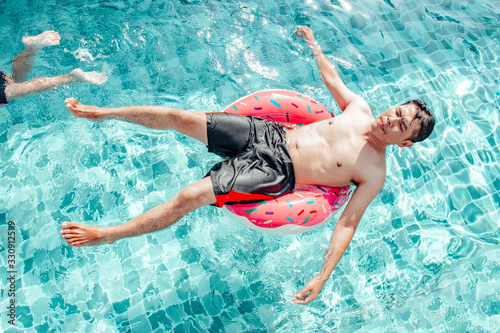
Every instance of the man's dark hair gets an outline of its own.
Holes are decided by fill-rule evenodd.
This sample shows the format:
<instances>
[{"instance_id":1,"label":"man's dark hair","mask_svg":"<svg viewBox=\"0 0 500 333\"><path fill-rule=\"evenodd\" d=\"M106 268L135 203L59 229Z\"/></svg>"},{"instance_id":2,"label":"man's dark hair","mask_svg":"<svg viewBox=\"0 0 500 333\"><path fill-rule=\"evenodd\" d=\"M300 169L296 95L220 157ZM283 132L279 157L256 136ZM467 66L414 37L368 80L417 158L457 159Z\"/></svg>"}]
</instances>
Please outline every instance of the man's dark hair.
<instances>
[{"instance_id":1,"label":"man's dark hair","mask_svg":"<svg viewBox=\"0 0 500 333\"><path fill-rule=\"evenodd\" d=\"M421 127L420 130L414 131L408 139L414 142L419 142L424 140L432 133L435 123L433 115L429 109L424 101L416 99L418 100L412 100L405 103L402 105L412 104L417 105L418 109L417 113L412 121L416 119L420 120Z\"/></svg>"}]
</instances>

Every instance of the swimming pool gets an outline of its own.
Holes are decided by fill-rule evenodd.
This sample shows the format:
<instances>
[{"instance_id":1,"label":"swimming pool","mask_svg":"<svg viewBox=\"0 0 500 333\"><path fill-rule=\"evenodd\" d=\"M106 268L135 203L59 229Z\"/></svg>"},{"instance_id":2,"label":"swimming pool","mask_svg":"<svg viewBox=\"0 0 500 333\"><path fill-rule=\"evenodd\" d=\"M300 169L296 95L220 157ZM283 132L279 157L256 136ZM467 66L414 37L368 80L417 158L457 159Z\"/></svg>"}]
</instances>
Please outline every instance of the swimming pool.
<instances>
[{"instance_id":1,"label":"swimming pool","mask_svg":"<svg viewBox=\"0 0 500 333\"><path fill-rule=\"evenodd\" d=\"M61 46L43 50L35 63L34 76L55 75L79 67L106 72L110 79L104 86L74 85L9 103L0 109L0 264L0 330L10 332L130 332L200 332L429 331L496 331L500 325L499 174L500 45L498 33L500 14L498 1L320 1L121 1L40 0L0 3L1 32L4 37L0 69L7 70L13 57L21 51L21 37L52 28L62 34ZM438 122L431 139L410 149L390 149L387 181L381 193L369 207L348 250L316 301L302 307L289 301L319 269L335 222L298 236L265 235L246 229L210 206L192 213L168 230L96 248L73 249L64 245L58 231L63 220L82 221L103 226L125 221L174 196L181 188L201 177L219 159L207 153L205 147L177 134L159 132L126 123L110 122L99 124L72 118L61 101L70 96L101 106L155 104L214 112L247 93L270 88L293 89L311 95L334 111L337 107L322 84L308 49L291 35L297 23L311 26L326 55L337 65L347 85L370 102L376 115L388 106L422 95L436 114ZM7 221L17 222L16 327L8 324Z\"/></svg>"}]
</instances>

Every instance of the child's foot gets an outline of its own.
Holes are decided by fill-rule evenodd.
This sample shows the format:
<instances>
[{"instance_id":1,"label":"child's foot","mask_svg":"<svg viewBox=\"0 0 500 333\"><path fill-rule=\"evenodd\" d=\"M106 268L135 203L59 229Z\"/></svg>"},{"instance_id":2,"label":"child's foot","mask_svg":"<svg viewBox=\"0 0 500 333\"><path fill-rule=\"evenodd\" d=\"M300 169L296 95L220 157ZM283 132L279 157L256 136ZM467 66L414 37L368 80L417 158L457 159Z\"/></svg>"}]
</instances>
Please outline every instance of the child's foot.
<instances>
[{"instance_id":1,"label":"child's foot","mask_svg":"<svg viewBox=\"0 0 500 333\"><path fill-rule=\"evenodd\" d=\"M103 74L98 72L93 71L91 72L83 72L81 69L77 68L72 71L69 75L73 77L76 81L77 82L85 83L89 83L98 85L102 84L107 81L107 77Z\"/></svg>"},{"instance_id":2,"label":"child's foot","mask_svg":"<svg viewBox=\"0 0 500 333\"><path fill-rule=\"evenodd\" d=\"M60 41L60 35L55 31L47 31L35 36L31 36L23 37L22 40L26 48L36 50L38 51L44 47L49 46L59 45Z\"/></svg>"}]
</instances>

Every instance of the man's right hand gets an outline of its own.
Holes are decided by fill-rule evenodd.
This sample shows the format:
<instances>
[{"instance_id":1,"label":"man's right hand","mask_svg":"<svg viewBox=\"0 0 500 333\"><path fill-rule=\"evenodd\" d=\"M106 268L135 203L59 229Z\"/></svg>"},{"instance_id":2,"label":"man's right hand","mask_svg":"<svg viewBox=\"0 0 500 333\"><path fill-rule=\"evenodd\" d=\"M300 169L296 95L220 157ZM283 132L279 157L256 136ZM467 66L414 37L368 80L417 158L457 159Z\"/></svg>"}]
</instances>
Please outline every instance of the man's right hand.
<instances>
[{"instance_id":1,"label":"man's right hand","mask_svg":"<svg viewBox=\"0 0 500 333\"><path fill-rule=\"evenodd\" d=\"M297 38L304 39L309 47L313 53L314 56L319 56L322 52L320 47L317 43L314 37L313 30L310 28L306 26L300 26L300 25L296 27L296 29L295 34Z\"/></svg>"},{"instance_id":2,"label":"man's right hand","mask_svg":"<svg viewBox=\"0 0 500 333\"><path fill-rule=\"evenodd\" d=\"M299 25L298 27L297 25L295 32L295 36L298 38L304 39L309 43L315 43L315 39L314 37L313 30L310 28L306 26L303 26Z\"/></svg>"}]
</instances>

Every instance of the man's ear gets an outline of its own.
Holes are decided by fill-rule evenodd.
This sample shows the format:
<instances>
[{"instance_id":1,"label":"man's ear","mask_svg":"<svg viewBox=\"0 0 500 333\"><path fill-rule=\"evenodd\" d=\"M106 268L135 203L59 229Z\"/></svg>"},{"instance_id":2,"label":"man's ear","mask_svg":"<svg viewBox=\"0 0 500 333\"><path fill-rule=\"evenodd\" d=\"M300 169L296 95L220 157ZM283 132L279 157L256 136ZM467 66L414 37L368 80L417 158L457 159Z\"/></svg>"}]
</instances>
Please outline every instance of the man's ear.
<instances>
[{"instance_id":1,"label":"man's ear","mask_svg":"<svg viewBox=\"0 0 500 333\"><path fill-rule=\"evenodd\" d=\"M397 144L400 147L409 147L413 146L414 142L410 140L407 140L403 141Z\"/></svg>"}]
</instances>

